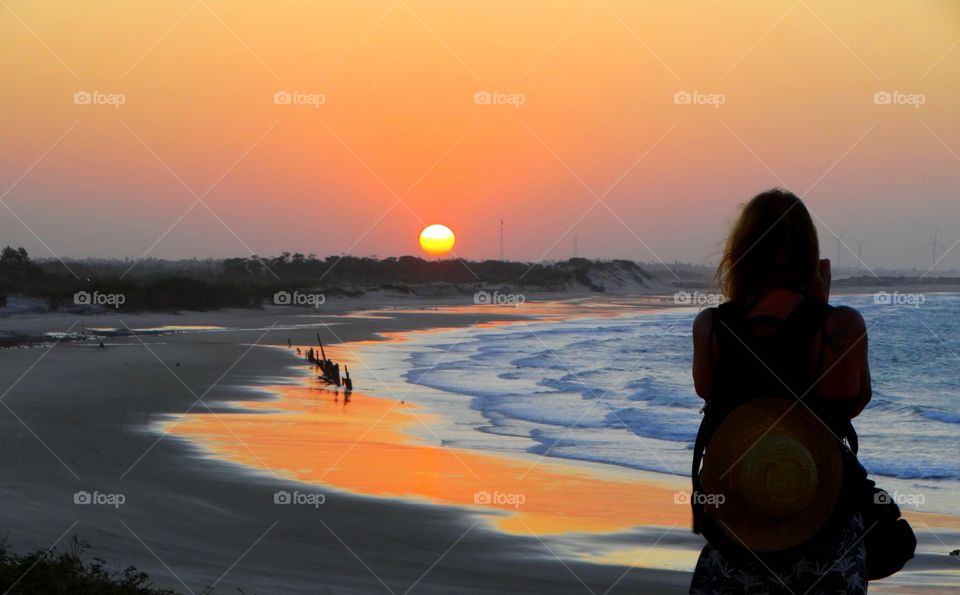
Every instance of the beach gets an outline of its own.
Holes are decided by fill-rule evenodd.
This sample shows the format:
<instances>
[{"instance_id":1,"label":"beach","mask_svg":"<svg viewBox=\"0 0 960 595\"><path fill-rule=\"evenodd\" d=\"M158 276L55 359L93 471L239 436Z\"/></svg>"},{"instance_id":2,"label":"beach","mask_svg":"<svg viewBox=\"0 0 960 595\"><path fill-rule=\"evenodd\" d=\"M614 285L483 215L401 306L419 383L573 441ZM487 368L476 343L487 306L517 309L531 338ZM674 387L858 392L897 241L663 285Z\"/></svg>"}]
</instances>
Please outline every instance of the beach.
<instances>
[{"instance_id":1,"label":"beach","mask_svg":"<svg viewBox=\"0 0 960 595\"><path fill-rule=\"evenodd\" d=\"M83 317L51 315L6 320L10 329L30 334L76 330L79 326L144 328L210 326L244 330L193 332L107 339L105 350L94 343L63 342L48 350L48 346L8 350L2 355L6 385L34 366L2 400L8 408L0 435L5 451L17 454L4 464L2 520L10 546L20 551L62 546L75 534L91 543L91 552L118 569L131 564L149 573L156 584L182 592L199 592L212 585L216 592L276 593L315 592L579 592L632 591L683 592L688 578L681 572L641 570L556 559L536 536L506 535L455 508L396 498L372 498L313 488L267 472L210 458L185 439L158 434L155 425L185 412L212 386L204 401L222 418L230 407L223 401L255 398L251 387L285 381L288 367L297 363L287 351L252 344L314 343L319 321L335 322L336 312L318 319L311 310L271 309L168 316L159 314ZM478 317L400 311L388 318L360 318L334 327L341 340L371 340L376 332L477 323ZM275 505L277 491L323 492L323 506ZM77 492L124 496L122 504L74 504ZM213 416L201 403L194 410Z\"/></svg>"},{"instance_id":2,"label":"beach","mask_svg":"<svg viewBox=\"0 0 960 595\"><path fill-rule=\"evenodd\" d=\"M20 551L65 546L74 533L90 543L91 552L118 569L131 564L149 573L156 584L182 592L294 593L460 593L684 593L700 539L689 532L689 508L675 497L689 483L684 477L525 450L501 435L492 446L465 447L454 437L476 433L447 410L387 378L371 358L374 349L399 351L403 343L447 334L508 331L520 325L560 324L581 317L615 321L628 307L655 313L666 307L659 299L625 303L609 300L533 304L520 308L472 307L448 302L437 309L412 301L342 300L317 309L286 307L201 313L78 316L50 314L4 319L6 329L30 336L98 328L105 336L103 350L97 341L48 343L2 352L6 412L0 437L11 456L4 465L2 521L11 546ZM896 582L871 584L876 592L940 593L950 560L922 552ZM303 349L316 346L318 332L330 358L349 366L356 387L350 396L318 381L302 358ZM910 518L928 552L935 539L952 539L960 528L955 515L912 514ZM77 493L89 494L90 503L76 503Z\"/></svg>"}]
</instances>

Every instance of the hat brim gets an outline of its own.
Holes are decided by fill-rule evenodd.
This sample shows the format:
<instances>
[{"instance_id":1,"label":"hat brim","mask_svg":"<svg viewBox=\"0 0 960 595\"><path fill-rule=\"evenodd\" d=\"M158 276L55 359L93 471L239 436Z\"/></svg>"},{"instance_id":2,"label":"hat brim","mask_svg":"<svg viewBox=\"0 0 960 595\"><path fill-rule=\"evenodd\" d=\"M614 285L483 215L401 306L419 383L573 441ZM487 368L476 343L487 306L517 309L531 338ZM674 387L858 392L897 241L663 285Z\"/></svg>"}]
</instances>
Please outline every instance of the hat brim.
<instances>
[{"instance_id":1,"label":"hat brim","mask_svg":"<svg viewBox=\"0 0 960 595\"><path fill-rule=\"evenodd\" d=\"M805 406L783 398L768 398L749 401L729 414L716 430L705 450L702 477L702 484L706 494L722 494L724 498L722 505L707 507L707 511L730 539L753 551L764 552L782 551L801 544L816 534L828 520L835 509L842 487L843 464L838 440L822 421ZM817 471L816 494L795 514L773 519L760 518L737 496L738 491L750 489L748 485L736 485L735 468L764 437L775 433L782 434L802 444L809 452Z\"/></svg>"}]
</instances>

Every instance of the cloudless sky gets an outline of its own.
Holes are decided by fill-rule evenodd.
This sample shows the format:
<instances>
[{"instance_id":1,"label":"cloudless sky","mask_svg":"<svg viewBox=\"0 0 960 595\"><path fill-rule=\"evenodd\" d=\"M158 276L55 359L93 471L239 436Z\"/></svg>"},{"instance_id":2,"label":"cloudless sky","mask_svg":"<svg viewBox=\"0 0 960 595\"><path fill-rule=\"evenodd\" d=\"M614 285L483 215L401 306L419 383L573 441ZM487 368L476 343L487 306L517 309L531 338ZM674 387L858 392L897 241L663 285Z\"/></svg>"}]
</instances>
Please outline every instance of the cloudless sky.
<instances>
[{"instance_id":1,"label":"cloudless sky","mask_svg":"<svg viewBox=\"0 0 960 595\"><path fill-rule=\"evenodd\" d=\"M945 252L960 236L960 4L950 0L754 0L720 1L534 0L110 1L3 0L0 5L0 175L0 243L26 246L37 257L216 257L296 251L319 254L416 255L418 233L427 223L445 223L458 234L457 255L472 259L498 257L500 219L504 219L508 259L569 258L576 235L581 257L700 262L712 259L739 204L762 189L783 184L803 196L818 220L825 255L836 258L835 232L856 252L858 239L869 267L929 267L935 230ZM122 106L75 104L77 92L123 95ZM960 268L960 245L945 256L938 268ZM277 91L314 103L322 105L274 103ZM879 91L906 103L888 106L874 102ZM492 93L502 104L475 103L476 93ZM676 93L689 94L693 104L676 104ZM855 256L844 250L840 264L854 265Z\"/></svg>"}]
</instances>

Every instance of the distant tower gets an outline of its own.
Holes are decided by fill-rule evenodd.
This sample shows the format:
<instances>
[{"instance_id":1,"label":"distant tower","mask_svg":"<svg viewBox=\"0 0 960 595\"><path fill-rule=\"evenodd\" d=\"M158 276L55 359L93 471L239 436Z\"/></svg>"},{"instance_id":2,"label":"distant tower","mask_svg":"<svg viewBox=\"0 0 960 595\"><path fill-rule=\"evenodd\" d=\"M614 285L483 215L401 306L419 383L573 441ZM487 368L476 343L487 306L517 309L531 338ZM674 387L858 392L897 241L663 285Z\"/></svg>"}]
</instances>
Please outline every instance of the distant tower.
<instances>
[{"instance_id":1,"label":"distant tower","mask_svg":"<svg viewBox=\"0 0 960 595\"><path fill-rule=\"evenodd\" d=\"M869 242L869 240L860 240L853 238L858 245L857 256L859 263L859 267L866 267L866 266L862 258L862 249L863 245Z\"/></svg>"},{"instance_id":2,"label":"distant tower","mask_svg":"<svg viewBox=\"0 0 960 595\"><path fill-rule=\"evenodd\" d=\"M936 266L937 262L937 252L938 248L943 248L943 245L938 242L938 231L936 228L932 242L928 243L927 246L930 246L932 250L931 270Z\"/></svg>"},{"instance_id":3,"label":"distant tower","mask_svg":"<svg viewBox=\"0 0 960 595\"><path fill-rule=\"evenodd\" d=\"M499 254L499 258L502 263L504 260L504 224L503 219L500 219L500 231Z\"/></svg>"},{"instance_id":4,"label":"distant tower","mask_svg":"<svg viewBox=\"0 0 960 595\"><path fill-rule=\"evenodd\" d=\"M841 247L842 243L842 238L846 235L849 229L836 236L837 244L837 256L836 261L833 265L833 270L838 271L840 266Z\"/></svg>"},{"instance_id":5,"label":"distant tower","mask_svg":"<svg viewBox=\"0 0 960 595\"><path fill-rule=\"evenodd\" d=\"M574 258L578 258L579 256L578 243L578 236L574 234L573 241L573 254Z\"/></svg>"}]
</instances>

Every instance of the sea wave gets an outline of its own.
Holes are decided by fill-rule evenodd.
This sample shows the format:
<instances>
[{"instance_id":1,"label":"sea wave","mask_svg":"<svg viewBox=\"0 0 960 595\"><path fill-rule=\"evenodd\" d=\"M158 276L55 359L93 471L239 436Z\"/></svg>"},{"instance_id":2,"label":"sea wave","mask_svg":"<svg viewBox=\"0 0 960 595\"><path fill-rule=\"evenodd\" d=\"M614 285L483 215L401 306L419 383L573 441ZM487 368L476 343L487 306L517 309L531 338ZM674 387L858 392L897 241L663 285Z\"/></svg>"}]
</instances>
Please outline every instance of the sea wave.
<instances>
[{"instance_id":1,"label":"sea wave","mask_svg":"<svg viewBox=\"0 0 960 595\"><path fill-rule=\"evenodd\" d=\"M424 390L420 397L454 412L448 395L458 395L479 417L472 427L481 438L458 437L450 441L482 448L485 441L504 435L527 440L510 441L511 447L553 457L578 459L681 475L688 474L690 450L698 426L703 402L692 389L689 328L695 311L687 309L632 313L616 318L570 320L473 329L465 336L459 331L424 334L390 349L404 349L407 367L402 377L408 385ZM922 309L875 305L870 296L842 298L840 302L860 309L870 329L870 357L874 389L873 402L854 422L861 436L863 460L873 474L898 478L959 480L960 472L956 459L960 366L960 319L960 294L929 295ZM489 448L504 449L499 442Z\"/></svg>"}]
</instances>

